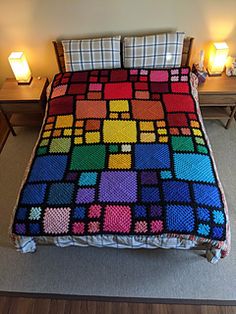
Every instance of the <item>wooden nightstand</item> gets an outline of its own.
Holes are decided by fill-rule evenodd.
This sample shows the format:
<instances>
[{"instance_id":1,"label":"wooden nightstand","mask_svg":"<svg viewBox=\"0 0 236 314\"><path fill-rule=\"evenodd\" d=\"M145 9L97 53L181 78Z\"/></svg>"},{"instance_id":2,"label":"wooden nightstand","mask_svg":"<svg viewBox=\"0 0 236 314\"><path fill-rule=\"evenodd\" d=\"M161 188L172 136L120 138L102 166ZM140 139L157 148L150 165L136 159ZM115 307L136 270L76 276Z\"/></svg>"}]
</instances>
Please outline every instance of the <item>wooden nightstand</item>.
<instances>
[{"instance_id":1,"label":"wooden nightstand","mask_svg":"<svg viewBox=\"0 0 236 314\"><path fill-rule=\"evenodd\" d=\"M199 86L199 101L202 113L204 119L213 119L228 120L225 126L226 130L230 125L234 117L236 110L236 77L228 77L224 74L221 76L211 77L207 77L206 82Z\"/></svg>"},{"instance_id":2,"label":"wooden nightstand","mask_svg":"<svg viewBox=\"0 0 236 314\"><path fill-rule=\"evenodd\" d=\"M16 135L13 126L28 125L40 125L44 114L46 99L46 89L48 85L48 79L44 77L39 79L34 77L29 85L19 85L15 79L6 79L2 86L0 90L0 109L3 114L10 129L13 135Z\"/></svg>"}]
</instances>

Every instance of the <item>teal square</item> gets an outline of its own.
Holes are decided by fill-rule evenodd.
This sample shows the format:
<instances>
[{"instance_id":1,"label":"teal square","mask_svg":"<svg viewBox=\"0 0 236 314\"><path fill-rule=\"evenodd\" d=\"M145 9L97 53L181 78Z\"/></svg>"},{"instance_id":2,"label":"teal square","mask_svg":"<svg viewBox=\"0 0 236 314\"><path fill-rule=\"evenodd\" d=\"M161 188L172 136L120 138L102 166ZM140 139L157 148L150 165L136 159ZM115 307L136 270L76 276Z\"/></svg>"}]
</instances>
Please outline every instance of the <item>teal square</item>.
<instances>
[{"instance_id":1,"label":"teal square","mask_svg":"<svg viewBox=\"0 0 236 314\"><path fill-rule=\"evenodd\" d=\"M85 172L81 173L79 180L79 185L82 186L94 186L96 184L97 178L97 173L95 172Z\"/></svg>"},{"instance_id":2,"label":"teal square","mask_svg":"<svg viewBox=\"0 0 236 314\"><path fill-rule=\"evenodd\" d=\"M165 171L161 171L160 173L161 179L171 179L172 178L172 174L171 171L167 171L169 170Z\"/></svg>"},{"instance_id":3,"label":"teal square","mask_svg":"<svg viewBox=\"0 0 236 314\"><path fill-rule=\"evenodd\" d=\"M119 151L119 146L117 145L109 145L109 152L115 153Z\"/></svg>"},{"instance_id":4,"label":"teal square","mask_svg":"<svg viewBox=\"0 0 236 314\"><path fill-rule=\"evenodd\" d=\"M171 138L171 142L173 150L178 152L179 151L194 152L194 146L192 138L188 136L172 136Z\"/></svg>"},{"instance_id":5,"label":"teal square","mask_svg":"<svg viewBox=\"0 0 236 314\"><path fill-rule=\"evenodd\" d=\"M39 147L37 150L37 155L45 155L47 152L47 147Z\"/></svg>"},{"instance_id":6,"label":"teal square","mask_svg":"<svg viewBox=\"0 0 236 314\"><path fill-rule=\"evenodd\" d=\"M208 154L208 150L205 146L199 145L197 145L197 149L199 153Z\"/></svg>"},{"instance_id":7,"label":"teal square","mask_svg":"<svg viewBox=\"0 0 236 314\"><path fill-rule=\"evenodd\" d=\"M81 146L76 146L73 148L71 160L70 165L70 170L80 170L84 171L95 170L99 170L104 169L105 165L106 148L105 145L79 145Z\"/></svg>"}]
</instances>

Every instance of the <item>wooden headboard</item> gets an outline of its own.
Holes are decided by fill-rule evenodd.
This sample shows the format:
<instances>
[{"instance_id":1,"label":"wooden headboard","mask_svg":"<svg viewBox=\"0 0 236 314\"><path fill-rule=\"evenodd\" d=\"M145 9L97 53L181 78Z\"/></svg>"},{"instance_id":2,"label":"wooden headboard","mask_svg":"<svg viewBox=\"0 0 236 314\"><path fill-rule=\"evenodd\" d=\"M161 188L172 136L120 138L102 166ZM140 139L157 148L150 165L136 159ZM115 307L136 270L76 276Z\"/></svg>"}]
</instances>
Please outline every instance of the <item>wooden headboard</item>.
<instances>
[{"instance_id":1,"label":"wooden headboard","mask_svg":"<svg viewBox=\"0 0 236 314\"><path fill-rule=\"evenodd\" d=\"M57 60L59 71L62 73L66 72L65 65L64 55L63 46L61 41L53 41L53 43ZM194 38L190 37L186 37L184 40L184 44L183 49L181 66L189 66L192 48L192 46Z\"/></svg>"}]
</instances>

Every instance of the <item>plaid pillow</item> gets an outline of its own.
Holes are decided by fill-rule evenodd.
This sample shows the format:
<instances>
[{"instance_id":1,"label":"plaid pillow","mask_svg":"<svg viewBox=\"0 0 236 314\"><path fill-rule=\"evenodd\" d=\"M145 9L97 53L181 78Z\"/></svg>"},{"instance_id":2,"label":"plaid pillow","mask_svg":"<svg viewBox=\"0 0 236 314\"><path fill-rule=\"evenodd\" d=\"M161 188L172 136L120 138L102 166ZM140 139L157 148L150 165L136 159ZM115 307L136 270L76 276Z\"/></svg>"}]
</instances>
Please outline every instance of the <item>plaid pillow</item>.
<instances>
[{"instance_id":1,"label":"plaid pillow","mask_svg":"<svg viewBox=\"0 0 236 314\"><path fill-rule=\"evenodd\" d=\"M125 68L162 68L181 67L183 44L185 33L181 32L176 33L169 33L156 35L152 35L139 37L125 37L123 43L123 62Z\"/></svg>"},{"instance_id":2,"label":"plaid pillow","mask_svg":"<svg viewBox=\"0 0 236 314\"><path fill-rule=\"evenodd\" d=\"M104 38L93 39L75 40L64 40L62 41L64 52L65 63L66 71L79 71L97 69L104 69L119 68L121 67L120 60L120 44L121 36L114 36L116 37Z\"/></svg>"}]
</instances>

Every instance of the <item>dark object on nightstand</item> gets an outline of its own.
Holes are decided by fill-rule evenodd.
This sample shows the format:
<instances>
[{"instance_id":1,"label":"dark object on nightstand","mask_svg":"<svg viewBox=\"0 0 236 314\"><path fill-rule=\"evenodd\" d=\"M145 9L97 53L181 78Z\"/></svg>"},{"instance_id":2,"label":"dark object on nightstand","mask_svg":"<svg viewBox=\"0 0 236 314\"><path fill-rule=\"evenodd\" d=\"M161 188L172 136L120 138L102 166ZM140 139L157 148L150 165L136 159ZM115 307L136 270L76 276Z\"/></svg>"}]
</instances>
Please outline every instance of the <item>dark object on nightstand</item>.
<instances>
[{"instance_id":1,"label":"dark object on nightstand","mask_svg":"<svg viewBox=\"0 0 236 314\"><path fill-rule=\"evenodd\" d=\"M13 135L16 135L13 126L28 125L41 125L44 114L45 107L46 101L46 89L48 85L48 79L44 77L45 78L33 78L32 82L28 85L19 85L15 79L6 79L2 86L0 90L0 109Z\"/></svg>"},{"instance_id":2,"label":"dark object on nightstand","mask_svg":"<svg viewBox=\"0 0 236 314\"><path fill-rule=\"evenodd\" d=\"M202 113L204 119L216 119L223 120L227 119L227 122L225 126L226 130L229 127L234 117L236 110L236 78L232 77L228 77L223 73L222 76L212 77L208 77L205 82L199 86L199 101Z\"/></svg>"}]
</instances>

